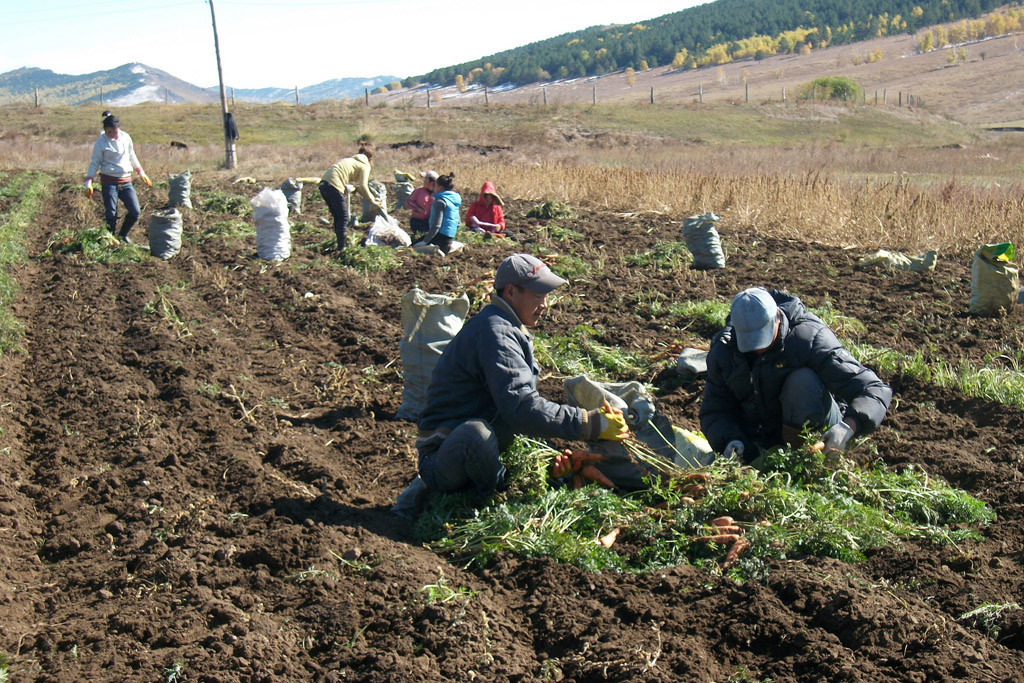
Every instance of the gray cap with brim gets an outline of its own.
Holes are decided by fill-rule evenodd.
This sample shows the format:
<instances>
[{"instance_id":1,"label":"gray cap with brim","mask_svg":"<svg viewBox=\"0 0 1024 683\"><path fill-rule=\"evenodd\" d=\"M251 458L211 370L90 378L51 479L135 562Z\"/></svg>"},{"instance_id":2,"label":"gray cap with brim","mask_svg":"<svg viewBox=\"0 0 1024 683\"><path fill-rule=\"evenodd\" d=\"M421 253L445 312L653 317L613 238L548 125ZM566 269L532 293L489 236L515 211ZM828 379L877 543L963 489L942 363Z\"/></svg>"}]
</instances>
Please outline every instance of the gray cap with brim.
<instances>
[{"instance_id":1,"label":"gray cap with brim","mask_svg":"<svg viewBox=\"0 0 1024 683\"><path fill-rule=\"evenodd\" d=\"M554 274L546 264L531 255L518 253L511 255L502 261L496 272L494 284L495 291L502 292L505 287L510 284L517 285L537 294L546 294L560 286L566 284L566 280Z\"/></svg>"},{"instance_id":2,"label":"gray cap with brim","mask_svg":"<svg viewBox=\"0 0 1024 683\"><path fill-rule=\"evenodd\" d=\"M734 329L739 351L744 353L767 348L773 342L778 307L775 301L767 291L761 288L749 288L736 295L732 302L730 313L731 323Z\"/></svg>"}]
</instances>

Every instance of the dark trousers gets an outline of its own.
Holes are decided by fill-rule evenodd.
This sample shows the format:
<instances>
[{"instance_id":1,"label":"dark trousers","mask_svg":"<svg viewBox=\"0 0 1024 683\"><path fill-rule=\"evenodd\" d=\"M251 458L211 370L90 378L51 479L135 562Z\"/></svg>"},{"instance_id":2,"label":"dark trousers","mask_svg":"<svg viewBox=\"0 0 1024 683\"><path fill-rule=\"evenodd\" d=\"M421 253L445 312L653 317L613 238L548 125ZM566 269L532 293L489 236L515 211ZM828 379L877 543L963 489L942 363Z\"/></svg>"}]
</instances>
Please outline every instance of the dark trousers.
<instances>
[{"instance_id":1,"label":"dark trousers","mask_svg":"<svg viewBox=\"0 0 1024 683\"><path fill-rule=\"evenodd\" d=\"M331 185L325 182L320 182L319 191L332 215L334 222L334 229L337 240L337 248L341 250L347 247L347 239L346 230L348 223L348 204L344 195Z\"/></svg>"},{"instance_id":2,"label":"dark trousers","mask_svg":"<svg viewBox=\"0 0 1024 683\"><path fill-rule=\"evenodd\" d=\"M119 200L125 205L126 213L119 235L126 236L137 221L140 215L140 205L132 183L130 183L103 185L101 187L102 196L105 208L105 221L111 233L116 233L117 213L117 204Z\"/></svg>"},{"instance_id":3,"label":"dark trousers","mask_svg":"<svg viewBox=\"0 0 1024 683\"><path fill-rule=\"evenodd\" d=\"M440 248L442 252L446 255L451 251L452 245L452 238L438 233L428 243Z\"/></svg>"},{"instance_id":4,"label":"dark trousers","mask_svg":"<svg viewBox=\"0 0 1024 683\"><path fill-rule=\"evenodd\" d=\"M415 241L417 237L426 233L429 228L428 219L411 217L410 220L410 228L413 241Z\"/></svg>"},{"instance_id":5,"label":"dark trousers","mask_svg":"<svg viewBox=\"0 0 1024 683\"><path fill-rule=\"evenodd\" d=\"M419 472L425 483L434 490L443 492L474 491L482 495L488 495L505 482L506 470L500 461L498 439L492 427L483 420L473 419L459 425L446 436L441 433L417 440Z\"/></svg>"}]
</instances>

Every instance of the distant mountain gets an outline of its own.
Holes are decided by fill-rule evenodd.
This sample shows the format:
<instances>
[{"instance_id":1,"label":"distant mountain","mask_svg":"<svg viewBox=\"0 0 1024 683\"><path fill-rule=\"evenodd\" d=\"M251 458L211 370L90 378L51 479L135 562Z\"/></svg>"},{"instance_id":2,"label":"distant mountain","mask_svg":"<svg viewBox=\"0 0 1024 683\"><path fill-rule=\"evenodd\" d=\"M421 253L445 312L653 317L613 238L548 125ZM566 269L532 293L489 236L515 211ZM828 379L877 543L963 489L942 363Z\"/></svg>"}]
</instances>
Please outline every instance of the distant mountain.
<instances>
[{"instance_id":1,"label":"distant mountain","mask_svg":"<svg viewBox=\"0 0 1024 683\"><path fill-rule=\"evenodd\" d=\"M0 74L0 104L19 102L32 102L37 92L41 103L71 105L102 101L104 105L123 106L145 102L210 103L219 101L219 87L202 88L179 79L161 70L138 63L130 63L110 70L78 75L59 74L49 70L27 67ZM393 76L379 76L371 78L349 78L335 79L298 90L301 103L310 103L320 100L362 97L366 88L372 91L400 80ZM234 88L234 97L238 100L257 103L267 103L279 101L294 102L295 92L293 88L274 88L248 89Z\"/></svg>"},{"instance_id":2,"label":"distant mountain","mask_svg":"<svg viewBox=\"0 0 1024 683\"><path fill-rule=\"evenodd\" d=\"M305 104L327 99L359 98L364 96L364 89L371 92L380 87L402 80L394 76L378 76L371 78L350 78L334 79L307 87L298 89L299 101ZM233 88L234 99L254 103L295 102L295 88L269 88L253 89ZM219 87L209 89L219 98Z\"/></svg>"},{"instance_id":3,"label":"distant mountain","mask_svg":"<svg viewBox=\"0 0 1024 683\"><path fill-rule=\"evenodd\" d=\"M219 95L181 80L163 71L138 63L130 63L110 70L78 75L58 74L49 70L27 67L0 74L0 104L33 101L36 91L41 103L73 105L102 101L104 105L123 106L149 101L180 103L201 103L218 101Z\"/></svg>"}]
</instances>

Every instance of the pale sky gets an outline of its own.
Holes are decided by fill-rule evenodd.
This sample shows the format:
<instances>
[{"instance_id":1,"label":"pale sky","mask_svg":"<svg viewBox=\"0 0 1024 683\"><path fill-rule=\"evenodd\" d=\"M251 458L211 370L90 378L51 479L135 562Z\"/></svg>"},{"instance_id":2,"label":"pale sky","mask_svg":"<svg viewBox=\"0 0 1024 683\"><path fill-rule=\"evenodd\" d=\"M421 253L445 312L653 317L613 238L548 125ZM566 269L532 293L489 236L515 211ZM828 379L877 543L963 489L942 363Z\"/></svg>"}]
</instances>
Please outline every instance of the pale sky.
<instances>
[{"instance_id":1,"label":"pale sky","mask_svg":"<svg viewBox=\"0 0 1024 683\"><path fill-rule=\"evenodd\" d=\"M701 4L704 0L514 0L510 2L475 0L214 0L225 85L240 88L308 86L336 78L390 75L405 78L591 26L615 23L635 23ZM201 87L218 85L209 2L199 0L0 0L0 74L21 67L37 67L65 74L80 74L111 69L129 62L140 62Z\"/></svg>"}]
</instances>

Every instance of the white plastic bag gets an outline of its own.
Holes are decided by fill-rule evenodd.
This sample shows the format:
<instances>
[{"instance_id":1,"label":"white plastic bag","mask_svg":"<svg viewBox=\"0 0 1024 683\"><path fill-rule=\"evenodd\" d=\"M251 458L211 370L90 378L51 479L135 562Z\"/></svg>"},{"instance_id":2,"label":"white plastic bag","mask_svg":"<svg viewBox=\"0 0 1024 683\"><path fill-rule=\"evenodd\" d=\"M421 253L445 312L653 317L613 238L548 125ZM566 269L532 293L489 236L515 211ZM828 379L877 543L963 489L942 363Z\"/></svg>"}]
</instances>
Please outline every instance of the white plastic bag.
<instances>
[{"instance_id":1,"label":"white plastic bag","mask_svg":"<svg viewBox=\"0 0 1024 683\"><path fill-rule=\"evenodd\" d=\"M411 246L411 238L407 232L400 227L396 219L391 216L385 216L377 215L365 239L365 244L369 246L373 245L394 247Z\"/></svg>"},{"instance_id":2,"label":"white plastic bag","mask_svg":"<svg viewBox=\"0 0 1024 683\"><path fill-rule=\"evenodd\" d=\"M258 257L265 260L284 260L290 256L291 246L287 199L282 191L266 187L251 200L255 225Z\"/></svg>"}]
</instances>

